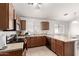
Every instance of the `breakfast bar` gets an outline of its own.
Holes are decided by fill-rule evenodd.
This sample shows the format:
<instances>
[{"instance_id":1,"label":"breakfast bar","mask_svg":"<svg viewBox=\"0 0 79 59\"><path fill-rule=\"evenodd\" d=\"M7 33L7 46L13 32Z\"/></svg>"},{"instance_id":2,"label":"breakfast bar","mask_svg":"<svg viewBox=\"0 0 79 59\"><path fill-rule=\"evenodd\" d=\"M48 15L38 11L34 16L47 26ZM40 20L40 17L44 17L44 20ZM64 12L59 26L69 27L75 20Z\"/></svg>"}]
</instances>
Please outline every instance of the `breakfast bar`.
<instances>
[{"instance_id":1,"label":"breakfast bar","mask_svg":"<svg viewBox=\"0 0 79 59\"><path fill-rule=\"evenodd\" d=\"M22 56L23 50L23 42L19 42L21 43L15 43L7 44L7 47L4 49L0 50L0 56Z\"/></svg>"}]
</instances>

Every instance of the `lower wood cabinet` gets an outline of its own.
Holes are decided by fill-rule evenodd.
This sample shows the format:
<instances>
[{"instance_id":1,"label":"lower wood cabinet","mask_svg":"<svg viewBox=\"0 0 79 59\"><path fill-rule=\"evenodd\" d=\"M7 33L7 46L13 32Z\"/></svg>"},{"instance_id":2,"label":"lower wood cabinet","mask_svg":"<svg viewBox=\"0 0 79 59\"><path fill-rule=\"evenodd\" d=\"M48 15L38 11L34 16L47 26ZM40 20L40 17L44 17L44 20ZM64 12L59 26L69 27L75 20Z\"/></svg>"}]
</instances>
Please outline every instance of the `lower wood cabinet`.
<instances>
[{"instance_id":1,"label":"lower wood cabinet","mask_svg":"<svg viewBox=\"0 0 79 59\"><path fill-rule=\"evenodd\" d=\"M59 56L74 56L74 41L66 42L53 38L48 37L44 36L37 36L33 37L29 37L25 38L27 39L27 47L29 48L42 46L46 46L55 53Z\"/></svg>"},{"instance_id":2,"label":"lower wood cabinet","mask_svg":"<svg viewBox=\"0 0 79 59\"><path fill-rule=\"evenodd\" d=\"M46 44L46 38L44 36L40 36L38 37L37 37L36 41L37 45L35 46L45 46Z\"/></svg>"},{"instance_id":3,"label":"lower wood cabinet","mask_svg":"<svg viewBox=\"0 0 79 59\"><path fill-rule=\"evenodd\" d=\"M42 46L46 45L46 38L43 36L36 36L34 37L29 37L25 38L27 39L27 46L28 48L35 47Z\"/></svg>"},{"instance_id":4,"label":"lower wood cabinet","mask_svg":"<svg viewBox=\"0 0 79 59\"><path fill-rule=\"evenodd\" d=\"M39 38L37 41L37 37L31 37L31 44L30 42L32 48L33 47L37 47L39 43L38 44Z\"/></svg>"},{"instance_id":5,"label":"lower wood cabinet","mask_svg":"<svg viewBox=\"0 0 79 59\"><path fill-rule=\"evenodd\" d=\"M27 41L27 47L26 45L27 48L31 48L31 37L26 37Z\"/></svg>"},{"instance_id":6,"label":"lower wood cabinet","mask_svg":"<svg viewBox=\"0 0 79 59\"><path fill-rule=\"evenodd\" d=\"M76 42L65 42L64 45L64 55L67 56L74 56L75 55L74 50L74 43Z\"/></svg>"},{"instance_id":7,"label":"lower wood cabinet","mask_svg":"<svg viewBox=\"0 0 79 59\"><path fill-rule=\"evenodd\" d=\"M22 56L23 50L21 49L16 50L10 51L6 52L8 51L4 52L0 52L0 56Z\"/></svg>"},{"instance_id":8,"label":"lower wood cabinet","mask_svg":"<svg viewBox=\"0 0 79 59\"><path fill-rule=\"evenodd\" d=\"M50 50L51 48L51 38L50 37L46 37L46 45Z\"/></svg>"},{"instance_id":9,"label":"lower wood cabinet","mask_svg":"<svg viewBox=\"0 0 79 59\"><path fill-rule=\"evenodd\" d=\"M52 39L51 42L51 50L57 54L57 55L62 56L74 56L74 42L66 42L55 39Z\"/></svg>"}]
</instances>

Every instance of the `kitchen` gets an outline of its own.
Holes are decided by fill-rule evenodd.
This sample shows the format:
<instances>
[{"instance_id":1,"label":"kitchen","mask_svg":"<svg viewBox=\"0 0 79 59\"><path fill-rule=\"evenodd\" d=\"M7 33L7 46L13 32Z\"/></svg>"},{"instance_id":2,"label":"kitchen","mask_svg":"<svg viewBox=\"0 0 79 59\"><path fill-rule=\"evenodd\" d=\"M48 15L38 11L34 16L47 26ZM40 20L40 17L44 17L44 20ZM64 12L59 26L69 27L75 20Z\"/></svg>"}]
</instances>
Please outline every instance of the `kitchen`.
<instances>
[{"instance_id":1,"label":"kitchen","mask_svg":"<svg viewBox=\"0 0 79 59\"><path fill-rule=\"evenodd\" d=\"M27 55L30 48L32 51L32 48L38 48L42 46L51 51L51 53L49 55L52 53L55 54L53 55L52 56L56 55L55 56L59 55L57 56L75 56L79 55L78 51L79 41L78 43L79 36L78 38L79 34L79 21L78 6L79 4L77 3L72 3L74 4L68 3L37 3L36 5L33 3L0 3L0 28L1 32L0 30L1 35L0 35L1 37L0 46L1 44L0 49L0 55L6 55L10 56L10 55L14 56L19 55L21 56L24 52L23 47L23 45L28 49L24 51L26 52L25 54ZM25 39L27 40L26 44L28 45L26 46L24 45L24 41ZM30 52L29 56L30 54L30 57L32 53L36 53L34 52ZM38 55L39 57L39 51L37 51ZM46 55L44 51L43 53ZM4 16L6 17L3 17Z\"/></svg>"}]
</instances>

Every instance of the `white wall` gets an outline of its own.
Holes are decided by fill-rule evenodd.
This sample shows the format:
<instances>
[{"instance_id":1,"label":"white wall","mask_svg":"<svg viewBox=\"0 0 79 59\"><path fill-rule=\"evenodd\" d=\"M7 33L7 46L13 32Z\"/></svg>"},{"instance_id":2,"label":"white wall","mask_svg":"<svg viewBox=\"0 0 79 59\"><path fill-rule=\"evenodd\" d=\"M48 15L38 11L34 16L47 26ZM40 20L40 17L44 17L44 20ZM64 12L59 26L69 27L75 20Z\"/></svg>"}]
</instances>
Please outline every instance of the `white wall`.
<instances>
[{"instance_id":1,"label":"white wall","mask_svg":"<svg viewBox=\"0 0 79 59\"><path fill-rule=\"evenodd\" d=\"M68 28L69 24L66 22L60 21L56 21L48 19L48 20L41 19L37 19L29 18L31 19L27 18L23 18L21 19L26 19L26 31L30 32L32 34L44 34L45 33L50 34L54 34L54 25L55 23L59 23L65 25L65 34L69 34L68 33L69 26ZM48 21L49 23L49 30L41 30L41 22L43 21Z\"/></svg>"},{"instance_id":2,"label":"white wall","mask_svg":"<svg viewBox=\"0 0 79 59\"><path fill-rule=\"evenodd\" d=\"M25 20L26 19L26 31L30 32L32 34L43 34L48 33L49 34L53 34L53 21L48 19L49 20L39 19L27 18L24 18L20 17ZM43 21L48 21L49 23L49 30L41 30L41 22Z\"/></svg>"},{"instance_id":3,"label":"white wall","mask_svg":"<svg viewBox=\"0 0 79 59\"><path fill-rule=\"evenodd\" d=\"M16 31L4 31L4 33L8 36L13 35L11 34L16 34Z\"/></svg>"},{"instance_id":4,"label":"white wall","mask_svg":"<svg viewBox=\"0 0 79 59\"><path fill-rule=\"evenodd\" d=\"M59 21L55 20L53 23L53 25L57 25L58 23L59 26L58 33L55 33L56 34L66 35L67 37L69 30L69 22L65 21ZM57 26L54 26L54 30L55 28ZM55 30L53 31L55 32Z\"/></svg>"},{"instance_id":5,"label":"white wall","mask_svg":"<svg viewBox=\"0 0 79 59\"><path fill-rule=\"evenodd\" d=\"M79 35L79 21L77 20L78 21L73 22L75 21L70 22L70 28L69 33L72 37L73 36Z\"/></svg>"},{"instance_id":6,"label":"white wall","mask_svg":"<svg viewBox=\"0 0 79 59\"><path fill-rule=\"evenodd\" d=\"M49 31L47 30L41 30L41 22L44 21L48 21L50 26L50 21L49 20L45 20L33 19L28 19L26 20L27 24L26 27L27 31L28 31L32 34L40 34L47 33ZM49 29L50 31L50 27L49 25Z\"/></svg>"}]
</instances>

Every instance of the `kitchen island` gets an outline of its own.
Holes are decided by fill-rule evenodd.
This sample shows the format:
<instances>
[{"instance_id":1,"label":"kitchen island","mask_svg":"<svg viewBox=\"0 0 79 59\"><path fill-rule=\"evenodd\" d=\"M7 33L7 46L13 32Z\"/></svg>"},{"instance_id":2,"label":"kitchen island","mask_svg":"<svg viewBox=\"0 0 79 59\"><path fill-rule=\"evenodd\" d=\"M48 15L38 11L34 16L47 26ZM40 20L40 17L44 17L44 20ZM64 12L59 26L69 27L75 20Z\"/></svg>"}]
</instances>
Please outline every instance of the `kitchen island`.
<instances>
[{"instance_id":1,"label":"kitchen island","mask_svg":"<svg viewBox=\"0 0 79 59\"><path fill-rule=\"evenodd\" d=\"M23 48L23 42L19 42L21 43L15 43L7 44L7 48L5 49L0 50L0 56L22 56Z\"/></svg>"}]
</instances>

